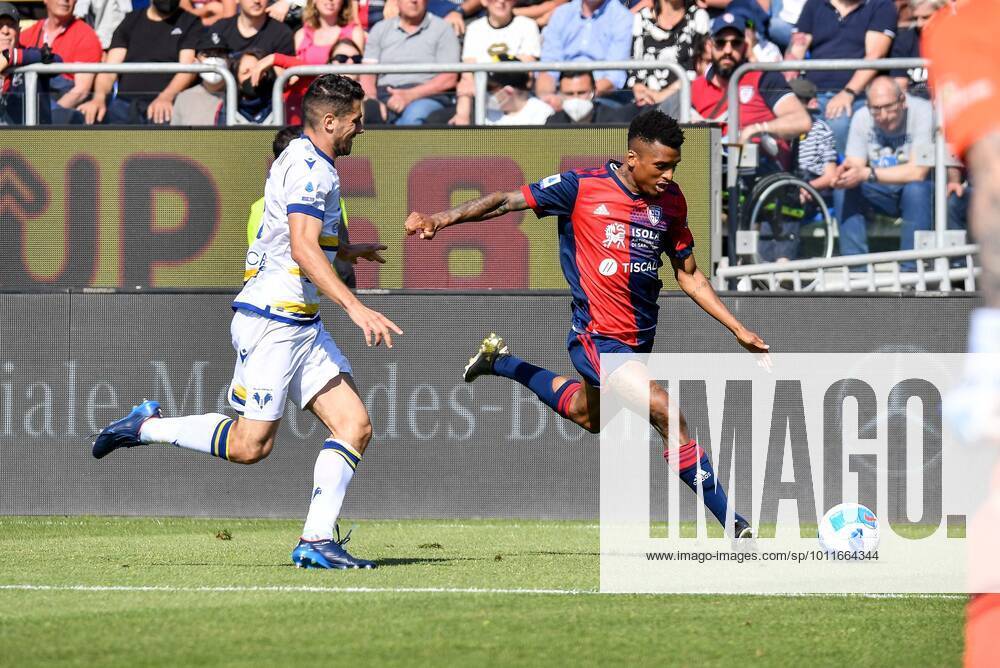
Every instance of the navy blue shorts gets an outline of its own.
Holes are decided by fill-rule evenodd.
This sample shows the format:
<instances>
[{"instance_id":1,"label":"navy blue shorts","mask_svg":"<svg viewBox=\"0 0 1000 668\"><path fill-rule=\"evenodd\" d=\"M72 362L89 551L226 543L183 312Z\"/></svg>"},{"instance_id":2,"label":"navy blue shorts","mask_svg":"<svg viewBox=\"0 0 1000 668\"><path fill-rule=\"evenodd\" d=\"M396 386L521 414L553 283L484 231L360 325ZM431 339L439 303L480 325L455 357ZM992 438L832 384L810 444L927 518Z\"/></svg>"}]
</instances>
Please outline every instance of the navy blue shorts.
<instances>
[{"instance_id":1,"label":"navy blue shorts","mask_svg":"<svg viewBox=\"0 0 1000 668\"><path fill-rule=\"evenodd\" d=\"M567 346L570 358L575 368L580 374L591 386L599 388L601 374L600 353L650 353L653 346L652 340L644 344L635 346L624 343L616 339L597 334L585 333L579 333L571 328L567 337Z\"/></svg>"}]
</instances>

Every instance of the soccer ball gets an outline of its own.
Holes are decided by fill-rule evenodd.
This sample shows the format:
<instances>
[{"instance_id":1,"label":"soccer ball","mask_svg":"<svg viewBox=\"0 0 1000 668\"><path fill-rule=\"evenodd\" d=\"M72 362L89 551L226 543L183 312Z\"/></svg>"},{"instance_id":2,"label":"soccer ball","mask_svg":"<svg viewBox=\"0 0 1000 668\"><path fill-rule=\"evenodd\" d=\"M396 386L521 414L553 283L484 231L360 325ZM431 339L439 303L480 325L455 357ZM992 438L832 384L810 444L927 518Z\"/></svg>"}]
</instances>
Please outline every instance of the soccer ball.
<instances>
[{"instance_id":1,"label":"soccer ball","mask_svg":"<svg viewBox=\"0 0 1000 668\"><path fill-rule=\"evenodd\" d=\"M832 508L824 516L819 525L818 534L819 543L826 552L868 552L876 550L879 544L879 523L874 513L865 506L854 503L843 503Z\"/></svg>"}]
</instances>

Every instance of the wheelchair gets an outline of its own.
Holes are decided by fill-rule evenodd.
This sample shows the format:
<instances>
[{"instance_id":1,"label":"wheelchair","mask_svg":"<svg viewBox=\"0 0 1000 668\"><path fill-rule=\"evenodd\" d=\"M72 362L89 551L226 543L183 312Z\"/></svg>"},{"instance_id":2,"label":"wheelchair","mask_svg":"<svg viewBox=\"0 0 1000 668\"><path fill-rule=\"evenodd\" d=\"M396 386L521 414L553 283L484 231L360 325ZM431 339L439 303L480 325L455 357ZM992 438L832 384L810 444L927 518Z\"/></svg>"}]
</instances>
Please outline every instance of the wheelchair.
<instances>
[{"instance_id":1,"label":"wheelchair","mask_svg":"<svg viewBox=\"0 0 1000 668\"><path fill-rule=\"evenodd\" d=\"M759 264L773 262L781 259L829 258L834 254L836 230L836 222L822 194L802 178L790 172L775 172L756 179L747 195L740 198L739 233L744 234L749 252L741 254L743 264Z\"/></svg>"}]
</instances>

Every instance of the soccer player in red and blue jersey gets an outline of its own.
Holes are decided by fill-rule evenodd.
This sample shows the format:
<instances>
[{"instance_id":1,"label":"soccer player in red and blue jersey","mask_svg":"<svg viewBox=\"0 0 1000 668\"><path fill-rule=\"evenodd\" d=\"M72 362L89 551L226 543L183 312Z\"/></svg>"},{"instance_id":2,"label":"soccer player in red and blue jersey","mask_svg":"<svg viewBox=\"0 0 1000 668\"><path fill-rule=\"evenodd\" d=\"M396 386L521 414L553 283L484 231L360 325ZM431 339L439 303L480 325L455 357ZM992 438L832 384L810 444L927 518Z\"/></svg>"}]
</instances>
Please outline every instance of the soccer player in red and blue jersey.
<instances>
[{"instance_id":1,"label":"soccer player in red and blue jersey","mask_svg":"<svg viewBox=\"0 0 1000 668\"><path fill-rule=\"evenodd\" d=\"M431 240L441 229L460 223L486 220L513 211L531 208L539 217L557 216L561 266L573 297L573 318L567 341L569 355L582 380L564 377L515 357L496 334L488 336L465 370L466 383L486 374L508 377L524 385L561 416L596 434L599 429L601 372L600 353L647 353L652 350L658 315L657 298L662 286L658 273L664 253L670 260L679 285L700 307L731 331L746 350L762 354L769 348L759 336L742 325L724 305L692 256L694 242L688 226L686 201L673 176L680 159L684 135L675 120L655 109L635 118L628 129L628 151L623 162L609 161L604 167L560 173L509 193L494 193L433 215L412 212L406 222L406 232ZM668 447L668 395L658 383L650 382L650 419L667 444L664 455L692 491L702 486L704 503L725 527L727 498L706 454L688 434L683 416L679 417L679 448ZM753 539L753 529L745 519L736 514L734 526L726 528L736 540Z\"/></svg>"}]
</instances>

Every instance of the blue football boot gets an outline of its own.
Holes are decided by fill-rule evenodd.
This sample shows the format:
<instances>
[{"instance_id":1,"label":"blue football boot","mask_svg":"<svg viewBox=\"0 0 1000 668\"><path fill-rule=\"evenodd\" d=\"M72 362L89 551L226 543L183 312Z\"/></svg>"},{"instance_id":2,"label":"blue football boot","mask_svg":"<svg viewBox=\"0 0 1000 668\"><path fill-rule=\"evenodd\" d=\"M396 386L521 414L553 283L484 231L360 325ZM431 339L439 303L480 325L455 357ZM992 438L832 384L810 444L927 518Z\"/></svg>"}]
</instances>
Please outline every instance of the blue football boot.
<instances>
[{"instance_id":1,"label":"blue football boot","mask_svg":"<svg viewBox=\"0 0 1000 668\"><path fill-rule=\"evenodd\" d=\"M354 569L377 569L377 564L373 561L356 558L349 554L343 546L349 541L351 531L341 540L338 525L337 530L337 539L328 539L313 541L301 539L292 553L292 560L297 568Z\"/></svg>"},{"instance_id":2,"label":"blue football boot","mask_svg":"<svg viewBox=\"0 0 1000 668\"><path fill-rule=\"evenodd\" d=\"M158 402L147 400L136 406L132 410L127 416L110 424L99 433L93 443L92 453L95 458L102 458L120 447L134 447L140 445L139 432L142 425L146 420L155 417L162 417Z\"/></svg>"}]
</instances>

